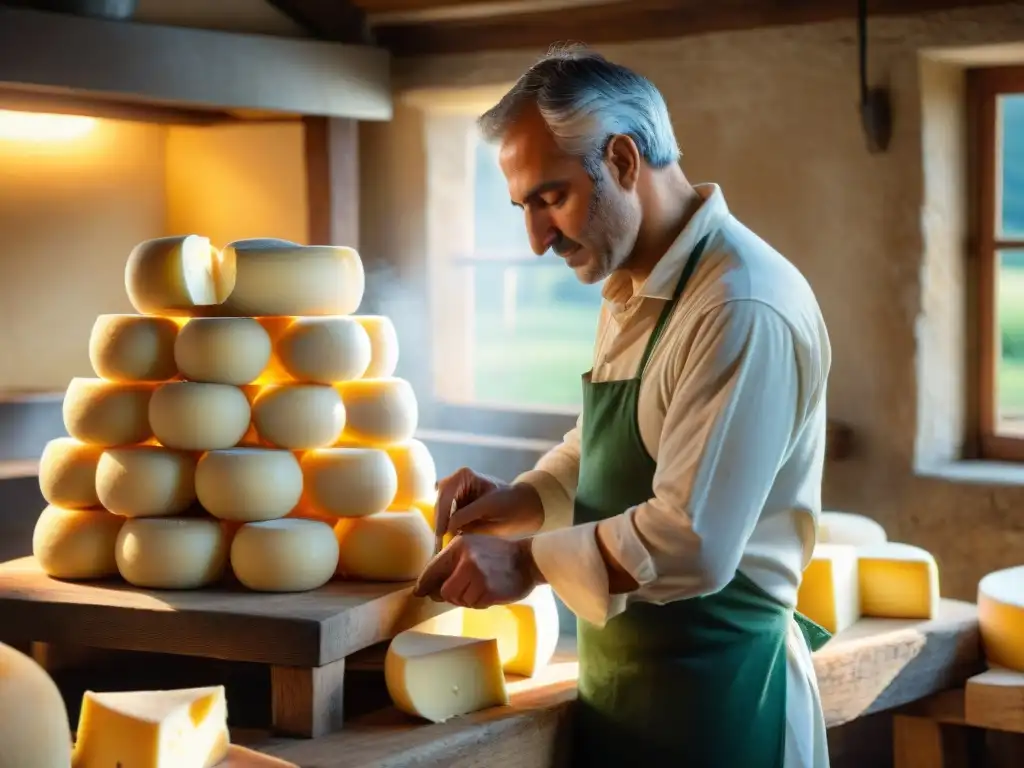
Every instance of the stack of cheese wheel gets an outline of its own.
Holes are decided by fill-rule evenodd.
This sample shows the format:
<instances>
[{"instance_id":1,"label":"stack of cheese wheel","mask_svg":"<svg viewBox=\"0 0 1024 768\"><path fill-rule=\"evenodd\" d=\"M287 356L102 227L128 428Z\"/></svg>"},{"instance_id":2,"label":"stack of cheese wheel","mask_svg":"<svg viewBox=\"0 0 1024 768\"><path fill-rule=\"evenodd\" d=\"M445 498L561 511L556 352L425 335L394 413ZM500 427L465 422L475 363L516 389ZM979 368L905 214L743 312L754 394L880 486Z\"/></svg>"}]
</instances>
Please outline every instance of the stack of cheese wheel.
<instances>
[{"instance_id":1,"label":"stack of cheese wheel","mask_svg":"<svg viewBox=\"0 0 1024 768\"><path fill-rule=\"evenodd\" d=\"M103 315L95 322L88 348L96 378L73 379L65 396L63 412L68 436L50 442L41 460L40 485L48 505L34 530L34 553L43 571L56 578L91 579L119 575L136 587L190 590L213 584L229 573L254 591L304 591L320 587L336 574L356 579L405 580L416 578L431 555L433 538L424 514L437 478L427 447L413 438L418 418L417 400L408 382L394 376L399 350L394 326L387 317L355 315L364 294L364 269L356 250L332 246L302 246L282 240L242 240L217 250L207 238L191 235L143 241L129 255L125 275L127 294L138 315Z\"/></svg>"}]
</instances>

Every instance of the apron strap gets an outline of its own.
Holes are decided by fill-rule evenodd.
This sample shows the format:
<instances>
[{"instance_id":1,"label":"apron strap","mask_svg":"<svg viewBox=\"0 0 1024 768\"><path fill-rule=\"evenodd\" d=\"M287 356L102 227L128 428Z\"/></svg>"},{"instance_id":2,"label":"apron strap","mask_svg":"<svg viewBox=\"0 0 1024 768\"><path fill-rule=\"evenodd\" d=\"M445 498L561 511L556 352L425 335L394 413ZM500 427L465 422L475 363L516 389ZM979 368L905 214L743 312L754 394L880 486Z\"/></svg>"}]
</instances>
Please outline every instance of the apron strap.
<instances>
[{"instance_id":1,"label":"apron strap","mask_svg":"<svg viewBox=\"0 0 1024 768\"><path fill-rule=\"evenodd\" d=\"M710 233L702 238L690 254L685 265L681 276L675 288L672 298L664 307L649 338L642 357L638 367L638 377L642 377L644 373L655 348L671 315L689 280L692 276L709 239Z\"/></svg>"}]
</instances>

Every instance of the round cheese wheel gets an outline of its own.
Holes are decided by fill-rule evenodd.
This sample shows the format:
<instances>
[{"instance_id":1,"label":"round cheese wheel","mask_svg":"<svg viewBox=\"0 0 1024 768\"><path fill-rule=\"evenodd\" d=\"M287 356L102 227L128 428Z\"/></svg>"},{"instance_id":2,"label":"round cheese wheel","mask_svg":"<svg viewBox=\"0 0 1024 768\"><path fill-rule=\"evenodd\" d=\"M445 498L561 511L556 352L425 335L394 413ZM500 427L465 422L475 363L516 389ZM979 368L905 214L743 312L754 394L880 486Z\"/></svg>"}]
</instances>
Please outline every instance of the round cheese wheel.
<instances>
[{"instance_id":1,"label":"round cheese wheel","mask_svg":"<svg viewBox=\"0 0 1024 768\"><path fill-rule=\"evenodd\" d=\"M98 317L93 326L89 343L90 362L96 375L104 379L116 381L147 381L152 382L168 380L177 376L178 372L174 356L174 347L179 327L172 319L164 317L120 314L105 314Z\"/></svg>"},{"instance_id":2,"label":"round cheese wheel","mask_svg":"<svg viewBox=\"0 0 1024 768\"><path fill-rule=\"evenodd\" d=\"M154 517L180 514L189 509L196 500L195 479L197 457L191 453L153 446L137 446L128 448L108 449L99 460L96 476L96 492L103 507L116 514L127 517Z\"/></svg>"},{"instance_id":3,"label":"round cheese wheel","mask_svg":"<svg viewBox=\"0 0 1024 768\"><path fill-rule=\"evenodd\" d=\"M149 404L155 385L143 383L113 382L95 378L73 378L69 385L63 401L62 412L65 427L69 435L83 442L108 447L144 443L153 436L149 420Z\"/></svg>"},{"instance_id":4,"label":"round cheese wheel","mask_svg":"<svg viewBox=\"0 0 1024 768\"><path fill-rule=\"evenodd\" d=\"M398 481L398 490L391 504L394 508L409 509L418 501L432 498L436 493L437 476L436 465L428 448L420 440L412 439L405 442L389 446L386 450L395 467Z\"/></svg>"},{"instance_id":5,"label":"round cheese wheel","mask_svg":"<svg viewBox=\"0 0 1024 768\"><path fill-rule=\"evenodd\" d=\"M303 489L303 474L296 456L289 451L257 448L235 448L207 452L199 461L195 478L196 490L200 504L211 514L224 520L247 522L265 521L284 517L298 505Z\"/></svg>"},{"instance_id":6,"label":"round cheese wheel","mask_svg":"<svg viewBox=\"0 0 1024 768\"><path fill-rule=\"evenodd\" d=\"M313 520L293 518L245 524L236 534L231 547L231 562L233 571L240 582L249 589L266 592L296 592L313 590L327 583L334 574L338 560L338 543L330 526Z\"/></svg>"},{"instance_id":7,"label":"round cheese wheel","mask_svg":"<svg viewBox=\"0 0 1024 768\"><path fill-rule=\"evenodd\" d=\"M394 466L384 451L368 448L329 448L309 451L303 454L301 461L304 483L303 510L319 516L354 517L369 515L386 510L391 503L398 489L398 479Z\"/></svg>"},{"instance_id":8,"label":"round cheese wheel","mask_svg":"<svg viewBox=\"0 0 1024 768\"><path fill-rule=\"evenodd\" d=\"M334 528L339 544L338 574L346 578L384 582L407 581L417 579L433 556L434 535L419 512L407 510L381 513L364 517L341 519Z\"/></svg>"},{"instance_id":9,"label":"round cheese wheel","mask_svg":"<svg viewBox=\"0 0 1024 768\"><path fill-rule=\"evenodd\" d=\"M371 346L371 361L363 375L364 378L387 378L393 376L397 367L399 356L399 345L397 333L394 325L388 317L371 315L353 316L362 326L367 333Z\"/></svg>"},{"instance_id":10,"label":"round cheese wheel","mask_svg":"<svg viewBox=\"0 0 1024 768\"><path fill-rule=\"evenodd\" d=\"M39 472L40 491L46 503L69 508L87 508L101 506L96 491L96 469L104 447L83 443L71 437L60 437L49 441L44 448L40 459Z\"/></svg>"},{"instance_id":11,"label":"round cheese wheel","mask_svg":"<svg viewBox=\"0 0 1024 768\"><path fill-rule=\"evenodd\" d=\"M221 264L222 256L207 238L195 235L164 237L141 242L130 252L125 269L125 284L128 297L136 311L144 315L190 315L203 308L218 305L226 296L229 281L222 275Z\"/></svg>"},{"instance_id":12,"label":"round cheese wheel","mask_svg":"<svg viewBox=\"0 0 1024 768\"><path fill-rule=\"evenodd\" d=\"M62 695L54 682L42 667L31 658L5 644L0 644L0 768L68 768L71 764L71 728L67 711Z\"/></svg>"},{"instance_id":13,"label":"round cheese wheel","mask_svg":"<svg viewBox=\"0 0 1024 768\"><path fill-rule=\"evenodd\" d=\"M224 384L188 382L175 382L162 385L154 392L149 407L149 419L153 432L161 444L167 447L182 450L204 451L230 448L237 444L249 428L251 413L246 395L236 387Z\"/></svg>"},{"instance_id":14,"label":"round cheese wheel","mask_svg":"<svg viewBox=\"0 0 1024 768\"><path fill-rule=\"evenodd\" d=\"M227 534L218 521L212 518L134 518L126 521L117 539L115 552L118 571L125 580L136 587L152 589L196 589L210 584L222 577L227 561Z\"/></svg>"},{"instance_id":15,"label":"round cheese wheel","mask_svg":"<svg viewBox=\"0 0 1024 768\"><path fill-rule=\"evenodd\" d=\"M336 384L345 408L346 416L345 430L341 438L343 442L376 445L388 445L411 440L418 425L418 403L412 387L406 380L399 378L363 379Z\"/></svg>"},{"instance_id":16,"label":"round cheese wheel","mask_svg":"<svg viewBox=\"0 0 1024 768\"><path fill-rule=\"evenodd\" d=\"M42 570L52 578L89 580L116 576L115 543L125 519L102 509L70 509L49 505L42 512L35 525L32 544L33 554Z\"/></svg>"},{"instance_id":17,"label":"round cheese wheel","mask_svg":"<svg viewBox=\"0 0 1024 768\"><path fill-rule=\"evenodd\" d=\"M262 388L255 398L252 410L252 421L260 438L275 446L293 450L305 450L331 445L336 441L345 425L345 410L338 392L330 386L321 385L289 384L276 385L272 384Z\"/></svg>"},{"instance_id":18,"label":"round cheese wheel","mask_svg":"<svg viewBox=\"0 0 1024 768\"><path fill-rule=\"evenodd\" d=\"M266 331L255 319L246 317L225 317L221 318L198 318L188 321L181 330L174 345L174 356L177 367L183 376L191 381L243 385L256 380L267 366L271 355L271 341Z\"/></svg>"},{"instance_id":19,"label":"round cheese wheel","mask_svg":"<svg viewBox=\"0 0 1024 768\"><path fill-rule=\"evenodd\" d=\"M362 326L353 318L342 316L328 317L306 317L294 319L275 341L274 351L282 369L295 381L325 384L360 378L365 372L371 361L371 340Z\"/></svg>"},{"instance_id":20,"label":"round cheese wheel","mask_svg":"<svg viewBox=\"0 0 1024 768\"><path fill-rule=\"evenodd\" d=\"M977 592L977 601L981 639L986 658L990 666L997 666L1024 674L1024 643L1021 638L1024 627L1024 566L1017 566L989 573L980 580Z\"/></svg>"}]
</instances>

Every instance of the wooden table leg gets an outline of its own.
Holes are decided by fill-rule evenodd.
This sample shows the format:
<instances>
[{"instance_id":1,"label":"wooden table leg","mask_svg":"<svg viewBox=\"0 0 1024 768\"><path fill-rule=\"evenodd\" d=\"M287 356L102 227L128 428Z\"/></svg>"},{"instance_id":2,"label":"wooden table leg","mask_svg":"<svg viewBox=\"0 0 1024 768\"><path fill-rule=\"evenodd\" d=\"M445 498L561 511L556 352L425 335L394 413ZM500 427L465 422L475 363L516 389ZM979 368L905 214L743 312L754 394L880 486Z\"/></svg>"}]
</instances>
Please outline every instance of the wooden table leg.
<instances>
[{"instance_id":1,"label":"wooden table leg","mask_svg":"<svg viewBox=\"0 0 1024 768\"><path fill-rule=\"evenodd\" d=\"M344 676L345 660L341 659L323 666L310 668L271 666L272 724L275 732L282 735L306 738L316 738L340 730L343 723Z\"/></svg>"},{"instance_id":2,"label":"wooden table leg","mask_svg":"<svg viewBox=\"0 0 1024 768\"><path fill-rule=\"evenodd\" d=\"M969 768L978 764L972 761L972 729L944 723L925 717L898 714L893 716L893 730L894 768Z\"/></svg>"}]
</instances>

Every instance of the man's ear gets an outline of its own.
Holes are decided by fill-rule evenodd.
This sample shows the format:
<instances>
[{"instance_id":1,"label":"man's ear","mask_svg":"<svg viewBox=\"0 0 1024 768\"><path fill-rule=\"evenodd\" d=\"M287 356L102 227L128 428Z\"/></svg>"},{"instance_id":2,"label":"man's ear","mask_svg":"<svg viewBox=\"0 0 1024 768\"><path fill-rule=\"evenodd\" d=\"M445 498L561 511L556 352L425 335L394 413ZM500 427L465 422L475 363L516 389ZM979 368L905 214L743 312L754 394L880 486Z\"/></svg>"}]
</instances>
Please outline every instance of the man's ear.
<instances>
[{"instance_id":1,"label":"man's ear","mask_svg":"<svg viewBox=\"0 0 1024 768\"><path fill-rule=\"evenodd\" d=\"M605 158L612 176L623 190L632 191L638 182L641 160L638 148L632 137L624 134L616 134L610 140L606 148Z\"/></svg>"}]
</instances>

